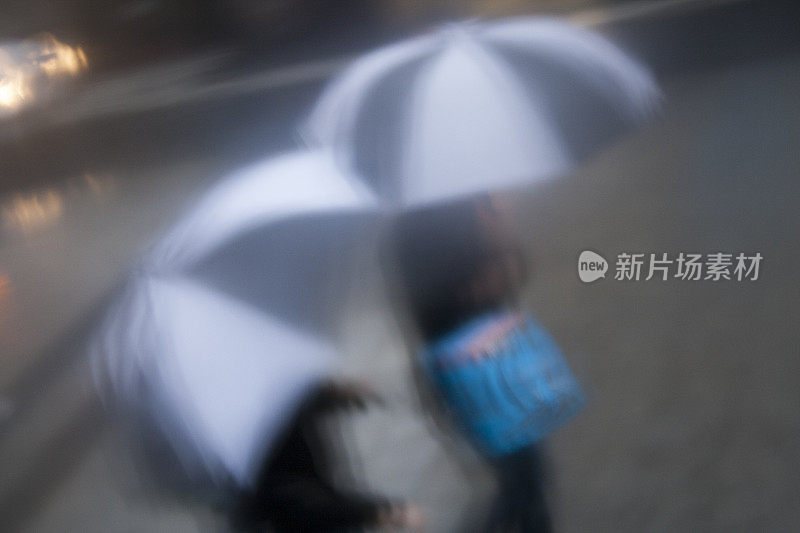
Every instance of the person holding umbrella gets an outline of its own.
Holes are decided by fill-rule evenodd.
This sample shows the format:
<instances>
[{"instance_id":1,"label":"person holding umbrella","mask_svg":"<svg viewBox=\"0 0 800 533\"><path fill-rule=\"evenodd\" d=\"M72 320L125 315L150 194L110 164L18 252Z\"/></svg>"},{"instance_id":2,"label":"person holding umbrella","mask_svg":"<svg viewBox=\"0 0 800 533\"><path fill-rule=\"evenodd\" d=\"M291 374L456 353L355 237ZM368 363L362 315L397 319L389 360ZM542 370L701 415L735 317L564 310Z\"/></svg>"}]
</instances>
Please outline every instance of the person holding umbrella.
<instances>
[{"instance_id":1,"label":"person holding umbrella","mask_svg":"<svg viewBox=\"0 0 800 533\"><path fill-rule=\"evenodd\" d=\"M513 530L537 532L551 531L551 519L545 499L545 474L540 440L583 408L583 396L554 342L538 322L521 310L517 295L528 271L523 252L505 228L507 223L496 195L482 195L476 198L409 212L398 217L391 234L392 259L387 260L397 288L423 341L418 361L421 372L419 387L431 411L443 411L485 458L497 476L498 492L481 531Z\"/></svg>"},{"instance_id":2,"label":"person holding umbrella","mask_svg":"<svg viewBox=\"0 0 800 533\"><path fill-rule=\"evenodd\" d=\"M215 186L152 247L124 284L99 327L94 344L94 374L102 397L161 488L207 502L229 515L237 529L286 531L333 531L367 527L419 527L423 518L415 507L381 497L348 492L332 483L329 439L319 428L323 418L349 407L363 408L377 397L366 387L339 380L334 373L335 348L331 340L330 293L336 268L362 226L379 216L374 196L357 181L338 171L326 151L300 151L267 160L228 177Z\"/></svg>"},{"instance_id":3,"label":"person holding umbrella","mask_svg":"<svg viewBox=\"0 0 800 533\"><path fill-rule=\"evenodd\" d=\"M416 506L379 497L338 489L331 480L331 456L326 436L321 426L325 419L339 411L353 408L365 409L368 403L380 400L370 388L358 383L331 380L319 385L308 397L293 418L276 448L262 466L253 488L243 492L234 516L234 525L244 530L261 530L266 523L278 532L312 532L349 531L367 527L420 530L424 524L424 516Z\"/></svg>"},{"instance_id":4,"label":"person holding umbrella","mask_svg":"<svg viewBox=\"0 0 800 533\"><path fill-rule=\"evenodd\" d=\"M436 409L445 412L497 473L499 491L484 530L549 531L552 527L544 496L540 442L579 411L585 400L556 343L538 322L520 308L517 295L527 269L521 245L513 239L494 192L565 175L604 146L640 125L654 111L660 95L650 74L606 39L560 20L531 18L491 22L465 22L367 54L343 72L323 93L303 130L310 144L331 147L339 164L361 177L392 207L395 218L388 238L386 270L399 298L405 302L421 339L414 358L434 396Z\"/></svg>"}]
</instances>

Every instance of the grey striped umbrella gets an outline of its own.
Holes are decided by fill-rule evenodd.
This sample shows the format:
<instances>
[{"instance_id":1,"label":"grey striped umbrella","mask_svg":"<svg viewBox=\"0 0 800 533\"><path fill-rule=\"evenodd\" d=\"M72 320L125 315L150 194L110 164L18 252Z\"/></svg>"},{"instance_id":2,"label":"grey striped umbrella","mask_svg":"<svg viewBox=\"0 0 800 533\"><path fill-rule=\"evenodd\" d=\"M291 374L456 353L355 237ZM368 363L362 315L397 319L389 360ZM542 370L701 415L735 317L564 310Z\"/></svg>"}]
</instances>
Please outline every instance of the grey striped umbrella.
<instances>
[{"instance_id":1,"label":"grey striped umbrella","mask_svg":"<svg viewBox=\"0 0 800 533\"><path fill-rule=\"evenodd\" d=\"M555 19L526 18L495 22L464 22L367 54L355 62L327 87L301 131L311 145L333 145L338 161L363 177L383 198L400 207L412 206L563 175L604 146L641 123L651 112L660 98L655 82L647 71L610 42L595 33Z\"/></svg>"}]
</instances>

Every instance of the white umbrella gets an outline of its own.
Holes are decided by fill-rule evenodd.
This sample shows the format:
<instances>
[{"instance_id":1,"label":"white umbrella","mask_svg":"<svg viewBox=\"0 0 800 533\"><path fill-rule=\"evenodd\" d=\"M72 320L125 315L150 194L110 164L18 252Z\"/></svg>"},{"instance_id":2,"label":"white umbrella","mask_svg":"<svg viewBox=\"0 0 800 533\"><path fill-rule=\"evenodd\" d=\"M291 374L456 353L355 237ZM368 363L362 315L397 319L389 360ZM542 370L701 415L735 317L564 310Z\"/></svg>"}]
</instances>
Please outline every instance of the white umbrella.
<instances>
[{"instance_id":1,"label":"white umbrella","mask_svg":"<svg viewBox=\"0 0 800 533\"><path fill-rule=\"evenodd\" d=\"M309 143L334 146L338 160L357 172L383 196L402 206L425 204L477 192L507 187L560 175L616 137L640 123L653 109L659 94L649 73L607 40L594 33L554 19L529 18L487 23L470 22L452 25L437 32L378 50L356 61L327 87L302 130Z\"/></svg>"},{"instance_id":2,"label":"white umbrella","mask_svg":"<svg viewBox=\"0 0 800 533\"><path fill-rule=\"evenodd\" d=\"M337 262L347 258L347 244L356 233L370 227L365 221L379 218L379 204L371 191L360 181L342 173L326 149L287 155L252 166L232 176L217 186L155 246L143 265L144 271L161 276L189 275L237 297L287 322L315 333L327 333L324 296L330 293L331 275Z\"/></svg>"},{"instance_id":3,"label":"white umbrella","mask_svg":"<svg viewBox=\"0 0 800 533\"><path fill-rule=\"evenodd\" d=\"M106 395L132 415L149 444L157 443L163 467L179 471L185 482L213 487L246 487L252 484L264 457L314 383L331 373L333 350L319 309L332 269L356 231L378 214L374 198L357 182L337 173L327 153L309 152L285 156L250 168L219 184L156 246L130 280L101 328L96 349Z\"/></svg>"}]
</instances>

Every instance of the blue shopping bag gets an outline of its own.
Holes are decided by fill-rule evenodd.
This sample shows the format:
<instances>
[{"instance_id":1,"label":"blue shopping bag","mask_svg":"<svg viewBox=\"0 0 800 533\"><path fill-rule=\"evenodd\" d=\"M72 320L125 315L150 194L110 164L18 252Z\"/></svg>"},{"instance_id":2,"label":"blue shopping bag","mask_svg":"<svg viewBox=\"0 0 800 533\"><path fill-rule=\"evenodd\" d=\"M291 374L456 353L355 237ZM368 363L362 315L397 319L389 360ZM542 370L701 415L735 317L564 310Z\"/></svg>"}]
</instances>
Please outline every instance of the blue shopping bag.
<instances>
[{"instance_id":1,"label":"blue shopping bag","mask_svg":"<svg viewBox=\"0 0 800 533\"><path fill-rule=\"evenodd\" d=\"M479 316L433 342L422 354L424 366L434 386L468 436L484 452L492 456L504 455L542 439L578 413L585 403L583 392L570 370L558 346L542 326L527 314L512 311L495 311Z\"/></svg>"}]
</instances>

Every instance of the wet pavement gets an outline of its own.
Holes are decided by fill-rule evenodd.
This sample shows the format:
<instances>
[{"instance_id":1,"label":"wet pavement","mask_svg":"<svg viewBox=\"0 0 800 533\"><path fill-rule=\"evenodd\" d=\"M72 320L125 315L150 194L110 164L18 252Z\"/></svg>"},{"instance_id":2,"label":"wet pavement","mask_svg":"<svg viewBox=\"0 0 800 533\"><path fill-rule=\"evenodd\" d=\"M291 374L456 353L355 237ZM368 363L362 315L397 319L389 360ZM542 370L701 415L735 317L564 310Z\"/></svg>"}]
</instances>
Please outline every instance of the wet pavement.
<instances>
[{"instance_id":1,"label":"wet pavement","mask_svg":"<svg viewBox=\"0 0 800 533\"><path fill-rule=\"evenodd\" d=\"M782 47L732 61L712 62L686 71L664 69L665 108L660 119L640 134L611 148L574 176L520 193L521 226L536 267L526 300L554 334L592 394L588 410L551 440L552 496L559 531L792 531L800 524L800 424L796 376L800 368L796 278L800 160L795 149L800 139L800 54ZM65 118L58 126L23 132L27 143L6 140L0 150L19 176L8 175L8 184L26 176L32 184L25 193L5 193L0 254L0 472L0 515L10 531L216 531L224 525L202 506L144 498L132 482L131 467L105 426L91 386L91 373L81 341L107 296L148 242L217 177L248 161L295 144L286 133L313 97L323 76L339 64L336 58L291 71L281 82L259 72L225 83L230 97L202 70L184 70L197 98L150 109L155 100L123 83L131 110L88 123ZM343 314L344 373L369 380L387 397L388 406L344 423L342 434L355 476L376 490L418 501L428 512L431 531L456 531L480 513L492 488L489 475L454 443L442 439L420 411L409 378L405 346L381 296L373 258L367 253L354 275L353 295ZM576 275L576 257L585 248L598 251L611 261L620 252L760 252L764 257L760 279L754 282L616 281L610 277L585 286Z\"/></svg>"}]
</instances>

